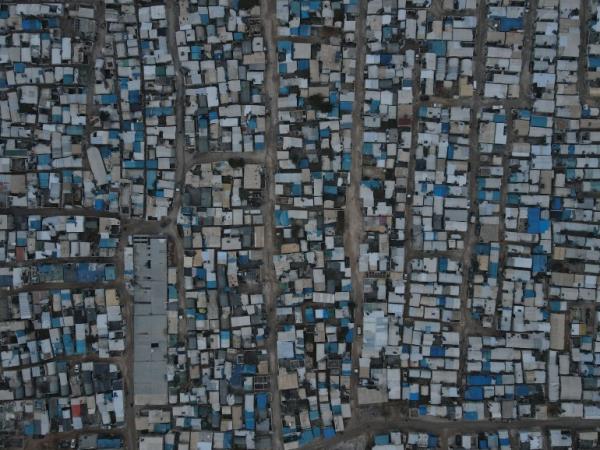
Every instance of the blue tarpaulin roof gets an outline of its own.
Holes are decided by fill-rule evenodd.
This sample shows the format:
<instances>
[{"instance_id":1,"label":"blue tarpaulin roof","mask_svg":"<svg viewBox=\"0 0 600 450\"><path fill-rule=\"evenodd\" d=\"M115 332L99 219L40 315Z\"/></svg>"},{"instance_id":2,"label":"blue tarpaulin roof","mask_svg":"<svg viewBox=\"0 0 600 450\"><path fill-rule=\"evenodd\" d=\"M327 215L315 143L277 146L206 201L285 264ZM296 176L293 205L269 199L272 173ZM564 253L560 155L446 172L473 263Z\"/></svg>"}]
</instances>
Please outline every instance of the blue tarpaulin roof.
<instances>
[{"instance_id":1,"label":"blue tarpaulin roof","mask_svg":"<svg viewBox=\"0 0 600 450\"><path fill-rule=\"evenodd\" d=\"M600 56L589 56L588 59L588 64L590 68L595 69L599 67L600 67Z\"/></svg>"},{"instance_id":2,"label":"blue tarpaulin roof","mask_svg":"<svg viewBox=\"0 0 600 450\"><path fill-rule=\"evenodd\" d=\"M502 32L507 32L515 30L523 29L523 18L515 18L501 17L498 29Z\"/></svg>"},{"instance_id":3,"label":"blue tarpaulin roof","mask_svg":"<svg viewBox=\"0 0 600 450\"><path fill-rule=\"evenodd\" d=\"M489 385L492 383L492 378L491 376L483 375L468 375L467 378L467 384L476 386Z\"/></svg>"},{"instance_id":4,"label":"blue tarpaulin roof","mask_svg":"<svg viewBox=\"0 0 600 450\"><path fill-rule=\"evenodd\" d=\"M541 219L541 208L537 207L528 207L528 233L533 234L543 233L548 230L550 224L548 219Z\"/></svg>"},{"instance_id":5,"label":"blue tarpaulin roof","mask_svg":"<svg viewBox=\"0 0 600 450\"><path fill-rule=\"evenodd\" d=\"M288 211L286 210L276 210L275 213L276 225L285 227L289 226L289 220Z\"/></svg>"},{"instance_id":6,"label":"blue tarpaulin roof","mask_svg":"<svg viewBox=\"0 0 600 450\"><path fill-rule=\"evenodd\" d=\"M445 56L446 54L446 43L445 41L437 40L432 40L427 42L429 51L436 54L438 56Z\"/></svg>"},{"instance_id":7,"label":"blue tarpaulin roof","mask_svg":"<svg viewBox=\"0 0 600 450\"><path fill-rule=\"evenodd\" d=\"M483 389L482 387L470 386L465 392L465 399L469 401L474 401L483 400Z\"/></svg>"},{"instance_id":8,"label":"blue tarpaulin roof","mask_svg":"<svg viewBox=\"0 0 600 450\"><path fill-rule=\"evenodd\" d=\"M441 197L445 197L447 194L448 196L449 189L447 185L439 185L439 184L434 186L434 196Z\"/></svg>"}]
</instances>

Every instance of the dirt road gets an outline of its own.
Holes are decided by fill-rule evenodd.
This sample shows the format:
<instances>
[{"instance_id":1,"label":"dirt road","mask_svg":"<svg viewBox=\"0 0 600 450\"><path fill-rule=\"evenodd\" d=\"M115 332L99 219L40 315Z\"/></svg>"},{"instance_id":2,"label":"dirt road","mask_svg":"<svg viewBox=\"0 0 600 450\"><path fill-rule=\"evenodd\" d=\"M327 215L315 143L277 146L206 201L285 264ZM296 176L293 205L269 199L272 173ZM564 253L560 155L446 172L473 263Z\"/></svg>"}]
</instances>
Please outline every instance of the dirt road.
<instances>
[{"instance_id":1,"label":"dirt road","mask_svg":"<svg viewBox=\"0 0 600 450\"><path fill-rule=\"evenodd\" d=\"M277 332L277 305L278 287L273 262L276 248L274 215L276 199L275 192L275 175L277 168L278 99L279 85L276 39L276 0L261 0L261 12L263 17L264 39L267 51L267 59L265 77L265 92L268 115L266 123L266 131L265 142L266 146L265 173L265 191L263 209L265 229L263 275L264 279L264 291L269 333L266 346L269 356L272 440L272 449L277 450L283 449L283 437L281 407L281 398L278 383Z\"/></svg>"}]
</instances>

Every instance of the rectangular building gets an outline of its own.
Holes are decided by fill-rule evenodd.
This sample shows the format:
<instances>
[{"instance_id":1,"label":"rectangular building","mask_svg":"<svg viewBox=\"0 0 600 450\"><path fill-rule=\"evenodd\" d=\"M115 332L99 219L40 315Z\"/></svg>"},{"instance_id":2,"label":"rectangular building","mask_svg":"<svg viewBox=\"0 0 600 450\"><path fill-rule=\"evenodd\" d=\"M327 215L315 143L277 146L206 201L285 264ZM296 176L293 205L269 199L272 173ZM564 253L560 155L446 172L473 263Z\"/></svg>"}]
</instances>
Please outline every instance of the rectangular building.
<instances>
[{"instance_id":1,"label":"rectangular building","mask_svg":"<svg viewBox=\"0 0 600 450\"><path fill-rule=\"evenodd\" d=\"M167 294L167 239L163 237L157 237L135 236L134 241L134 356L134 400L136 405L158 405L167 404L167 318L166 314Z\"/></svg>"}]
</instances>

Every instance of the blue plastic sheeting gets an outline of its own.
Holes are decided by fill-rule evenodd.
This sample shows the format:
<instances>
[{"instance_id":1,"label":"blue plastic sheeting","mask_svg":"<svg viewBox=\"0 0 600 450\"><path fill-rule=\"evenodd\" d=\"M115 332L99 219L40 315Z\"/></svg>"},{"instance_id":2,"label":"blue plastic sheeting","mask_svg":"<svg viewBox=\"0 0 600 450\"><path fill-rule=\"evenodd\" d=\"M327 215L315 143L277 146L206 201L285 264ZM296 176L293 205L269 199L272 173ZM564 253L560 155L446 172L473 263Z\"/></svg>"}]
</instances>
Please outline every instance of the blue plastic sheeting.
<instances>
[{"instance_id":1,"label":"blue plastic sheeting","mask_svg":"<svg viewBox=\"0 0 600 450\"><path fill-rule=\"evenodd\" d=\"M476 411L466 411L468 412L464 412L464 419L467 420L478 420L478 415Z\"/></svg>"},{"instance_id":2,"label":"blue plastic sheeting","mask_svg":"<svg viewBox=\"0 0 600 450\"><path fill-rule=\"evenodd\" d=\"M290 222L289 220L288 211L286 210L276 210L275 213L276 225L279 226L285 227L289 226Z\"/></svg>"},{"instance_id":3,"label":"blue plastic sheeting","mask_svg":"<svg viewBox=\"0 0 600 450\"><path fill-rule=\"evenodd\" d=\"M42 28L42 21L39 19L22 19L22 24L23 30L28 31L40 31Z\"/></svg>"},{"instance_id":4,"label":"blue plastic sheeting","mask_svg":"<svg viewBox=\"0 0 600 450\"><path fill-rule=\"evenodd\" d=\"M541 219L541 209L538 207L528 207L528 233L533 234L543 233L549 229L550 224L549 220L545 219Z\"/></svg>"},{"instance_id":5,"label":"blue plastic sheeting","mask_svg":"<svg viewBox=\"0 0 600 450\"><path fill-rule=\"evenodd\" d=\"M233 440L233 436L232 432L225 432L223 436L223 447L226 449L231 449L232 447Z\"/></svg>"},{"instance_id":6,"label":"blue plastic sheeting","mask_svg":"<svg viewBox=\"0 0 600 450\"><path fill-rule=\"evenodd\" d=\"M469 401L474 401L483 400L483 388L481 387L475 387L473 386L468 388L465 392L465 399Z\"/></svg>"},{"instance_id":7,"label":"blue plastic sheeting","mask_svg":"<svg viewBox=\"0 0 600 450\"><path fill-rule=\"evenodd\" d=\"M38 176L39 184L40 188L45 189L47 189L49 186L49 174L47 173L39 173Z\"/></svg>"},{"instance_id":8,"label":"blue plastic sheeting","mask_svg":"<svg viewBox=\"0 0 600 450\"><path fill-rule=\"evenodd\" d=\"M375 444L378 445L386 445L390 444L390 440L389 435L385 434L387 435L379 435L375 436Z\"/></svg>"},{"instance_id":9,"label":"blue plastic sheeting","mask_svg":"<svg viewBox=\"0 0 600 450\"><path fill-rule=\"evenodd\" d=\"M82 263L77 266L77 282L95 282L102 281L104 272L104 268L101 266L96 266L96 270L92 270L88 263Z\"/></svg>"},{"instance_id":10,"label":"blue plastic sheeting","mask_svg":"<svg viewBox=\"0 0 600 450\"><path fill-rule=\"evenodd\" d=\"M307 59L300 59L298 60L297 61L297 67L298 71L305 71L309 70L310 66L310 61Z\"/></svg>"},{"instance_id":11,"label":"blue plastic sheeting","mask_svg":"<svg viewBox=\"0 0 600 450\"><path fill-rule=\"evenodd\" d=\"M99 449L103 449L120 448L122 445L122 440L119 438L99 438L97 441L97 448Z\"/></svg>"},{"instance_id":12,"label":"blue plastic sheeting","mask_svg":"<svg viewBox=\"0 0 600 450\"><path fill-rule=\"evenodd\" d=\"M104 277L106 281L112 281L116 280L116 270L115 266L106 266L105 269L104 273Z\"/></svg>"},{"instance_id":13,"label":"blue plastic sheeting","mask_svg":"<svg viewBox=\"0 0 600 450\"><path fill-rule=\"evenodd\" d=\"M439 197L444 197L448 195L449 189L447 185L435 185L434 188L434 196Z\"/></svg>"},{"instance_id":14,"label":"blue plastic sheeting","mask_svg":"<svg viewBox=\"0 0 600 450\"><path fill-rule=\"evenodd\" d=\"M118 98L116 94L105 94L101 95L101 102L103 105L116 104L118 100Z\"/></svg>"},{"instance_id":15,"label":"blue plastic sheeting","mask_svg":"<svg viewBox=\"0 0 600 450\"><path fill-rule=\"evenodd\" d=\"M123 163L124 168L129 169L143 169L144 167L144 161L134 160L124 160Z\"/></svg>"},{"instance_id":16,"label":"blue plastic sheeting","mask_svg":"<svg viewBox=\"0 0 600 450\"><path fill-rule=\"evenodd\" d=\"M467 376L467 385L478 386L488 385L492 384L492 378L491 376L481 375L471 375Z\"/></svg>"},{"instance_id":17,"label":"blue plastic sheeting","mask_svg":"<svg viewBox=\"0 0 600 450\"><path fill-rule=\"evenodd\" d=\"M266 411L267 407L268 399L268 395L265 393L258 393L256 396L257 403L257 407L259 411Z\"/></svg>"},{"instance_id":18,"label":"blue plastic sheeting","mask_svg":"<svg viewBox=\"0 0 600 450\"><path fill-rule=\"evenodd\" d=\"M437 448L438 446L438 437L432 434L428 434L428 447L431 448Z\"/></svg>"},{"instance_id":19,"label":"blue plastic sheeting","mask_svg":"<svg viewBox=\"0 0 600 450\"><path fill-rule=\"evenodd\" d=\"M480 244L476 244L475 250L477 255L489 255L491 247L490 244L482 243L478 243Z\"/></svg>"},{"instance_id":20,"label":"blue plastic sheeting","mask_svg":"<svg viewBox=\"0 0 600 450\"><path fill-rule=\"evenodd\" d=\"M335 430L331 427L327 427L323 429L323 436L326 440L327 439L334 437L336 435Z\"/></svg>"},{"instance_id":21,"label":"blue plastic sheeting","mask_svg":"<svg viewBox=\"0 0 600 450\"><path fill-rule=\"evenodd\" d=\"M440 346L432 346L430 350L430 356L433 357L444 357L445 353L445 351L444 347Z\"/></svg>"},{"instance_id":22,"label":"blue plastic sheeting","mask_svg":"<svg viewBox=\"0 0 600 450\"><path fill-rule=\"evenodd\" d=\"M361 184L367 187L372 190L378 189L382 187L382 182L378 180L363 180Z\"/></svg>"},{"instance_id":23,"label":"blue plastic sheeting","mask_svg":"<svg viewBox=\"0 0 600 450\"><path fill-rule=\"evenodd\" d=\"M99 247L102 248L116 248L117 246L117 244L115 240L111 238L101 238L99 243Z\"/></svg>"},{"instance_id":24,"label":"blue plastic sheeting","mask_svg":"<svg viewBox=\"0 0 600 450\"><path fill-rule=\"evenodd\" d=\"M85 340L76 340L76 352L78 355L82 355L86 354L86 344Z\"/></svg>"},{"instance_id":25,"label":"blue plastic sheeting","mask_svg":"<svg viewBox=\"0 0 600 450\"><path fill-rule=\"evenodd\" d=\"M499 266L497 262L491 262L489 266L488 275L492 278L497 278L498 270L499 270Z\"/></svg>"},{"instance_id":26,"label":"blue plastic sheeting","mask_svg":"<svg viewBox=\"0 0 600 450\"><path fill-rule=\"evenodd\" d=\"M530 394L530 390L528 386L523 384L517 384L515 388L515 392L516 396L521 397L528 397Z\"/></svg>"},{"instance_id":27,"label":"blue plastic sheeting","mask_svg":"<svg viewBox=\"0 0 600 450\"><path fill-rule=\"evenodd\" d=\"M348 343L352 343L353 339L353 330L351 329L346 333L345 338L345 342Z\"/></svg>"},{"instance_id":28,"label":"blue plastic sheeting","mask_svg":"<svg viewBox=\"0 0 600 450\"><path fill-rule=\"evenodd\" d=\"M73 355L74 351L73 341L71 335L67 334L63 334L63 345L65 352L66 355L69 356Z\"/></svg>"},{"instance_id":29,"label":"blue plastic sheeting","mask_svg":"<svg viewBox=\"0 0 600 450\"><path fill-rule=\"evenodd\" d=\"M231 377L229 381L230 385L236 387L241 387L242 385L242 377L243 369L242 365L237 364L233 366Z\"/></svg>"},{"instance_id":30,"label":"blue plastic sheeting","mask_svg":"<svg viewBox=\"0 0 600 450\"><path fill-rule=\"evenodd\" d=\"M533 272L535 273L546 272L547 268L547 256L545 255L533 255Z\"/></svg>"},{"instance_id":31,"label":"blue plastic sheeting","mask_svg":"<svg viewBox=\"0 0 600 450\"><path fill-rule=\"evenodd\" d=\"M295 28L290 27L290 33L292 36L296 36L309 37L311 32L311 27L308 25L301 25L298 27L293 27Z\"/></svg>"},{"instance_id":32,"label":"blue plastic sheeting","mask_svg":"<svg viewBox=\"0 0 600 450\"><path fill-rule=\"evenodd\" d=\"M445 41L437 40L432 40L427 42L428 46L428 51L434 53L438 56L442 57L446 55L446 43Z\"/></svg>"},{"instance_id":33,"label":"blue plastic sheeting","mask_svg":"<svg viewBox=\"0 0 600 450\"><path fill-rule=\"evenodd\" d=\"M523 29L523 18L510 18L504 17L500 19L498 30L502 32L506 32Z\"/></svg>"},{"instance_id":34,"label":"blue plastic sheeting","mask_svg":"<svg viewBox=\"0 0 600 450\"><path fill-rule=\"evenodd\" d=\"M518 113L519 118L524 119L529 119L531 115L531 112L528 110L519 110Z\"/></svg>"},{"instance_id":35,"label":"blue plastic sheeting","mask_svg":"<svg viewBox=\"0 0 600 450\"><path fill-rule=\"evenodd\" d=\"M448 259L444 257L440 257L438 260L438 270L441 272L446 272L448 267Z\"/></svg>"},{"instance_id":36,"label":"blue plastic sheeting","mask_svg":"<svg viewBox=\"0 0 600 450\"><path fill-rule=\"evenodd\" d=\"M559 197L553 197L551 203L551 210L555 211L563 209L562 208L562 199Z\"/></svg>"},{"instance_id":37,"label":"blue plastic sheeting","mask_svg":"<svg viewBox=\"0 0 600 450\"><path fill-rule=\"evenodd\" d=\"M35 428L33 423L32 422L28 422L23 425L24 434L27 436L33 436L34 434Z\"/></svg>"},{"instance_id":38,"label":"blue plastic sheeting","mask_svg":"<svg viewBox=\"0 0 600 450\"><path fill-rule=\"evenodd\" d=\"M279 52L284 52L288 53L291 52L292 46L292 42L290 41L278 41L277 44L277 48Z\"/></svg>"},{"instance_id":39,"label":"blue plastic sheeting","mask_svg":"<svg viewBox=\"0 0 600 450\"><path fill-rule=\"evenodd\" d=\"M418 112L418 116L421 117L427 117L428 110L427 106L420 106Z\"/></svg>"},{"instance_id":40,"label":"blue plastic sheeting","mask_svg":"<svg viewBox=\"0 0 600 450\"><path fill-rule=\"evenodd\" d=\"M351 154L349 153L344 153L342 156L342 170L346 170L346 171L350 170L351 166Z\"/></svg>"},{"instance_id":41,"label":"blue plastic sheeting","mask_svg":"<svg viewBox=\"0 0 600 450\"><path fill-rule=\"evenodd\" d=\"M341 102L340 103L340 108L342 112L351 112L353 103L350 101L343 101Z\"/></svg>"},{"instance_id":42,"label":"blue plastic sheeting","mask_svg":"<svg viewBox=\"0 0 600 450\"><path fill-rule=\"evenodd\" d=\"M543 116L538 116L534 115L531 119L531 124L533 127L537 127L546 128L548 124L548 118Z\"/></svg>"},{"instance_id":43,"label":"blue plastic sheeting","mask_svg":"<svg viewBox=\"0 0 600 450\"><path fill-rule=\"evenodd\" d=\"M590 68L595 69L600 67L600 56L589 56L588 59L588 64Z\"/></svg>"},{"instance_id":44,"label":"blue plastic sheeting","mask_svg":"<svg viewBox=\"0 0 600 450\"><path fill-rule=\"evenodd\" d=\"M308 430L310 431L303 431L300 437L299 441L300 445L305 445L309 443L313 440L313 436L312 431Z\"/></svg>"},{"instance_id":45,"label":"blue plastic sheeting","mask_svg":"<svg viewBox=\"0 0 600 450\"><path fill-rule=\"evenodd\" d=\"M255 423L254 416L253 412L247 411L246 410L244 414L245 420L245 424L246 428L250 430L254 430L255 428Z\"/></svg>"},{"instance_id":46,"label":"blue plastic sheeting","mask_svg":"<svg viewBox=\"0 0 600 450\"><path fill-rule=\"evenodd\" d=\"M379 111L380 105L380 101L376 100L372 100L370 104L370 106L369 111L372 113L378 113Z\"/></svg>"}]
</instances>

